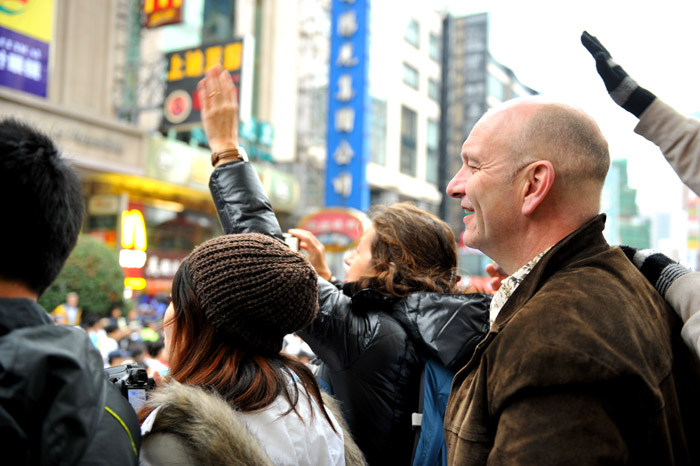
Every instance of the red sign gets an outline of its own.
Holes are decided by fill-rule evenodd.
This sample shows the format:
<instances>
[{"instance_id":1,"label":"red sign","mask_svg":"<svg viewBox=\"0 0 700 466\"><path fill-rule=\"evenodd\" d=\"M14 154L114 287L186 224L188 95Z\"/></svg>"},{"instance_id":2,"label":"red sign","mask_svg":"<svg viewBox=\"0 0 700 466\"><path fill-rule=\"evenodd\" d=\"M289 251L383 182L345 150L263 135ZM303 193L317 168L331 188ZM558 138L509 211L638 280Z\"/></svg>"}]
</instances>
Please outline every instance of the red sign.
<instances>
[{"instance_id":1,"label":"red sign","mask_svg":"<svg viewBox=\"0 0 700 466\"><path fill-rule=\"evenodd\" d=\"M330 208L328 209L323 209L316 213L305 217L300 223L299 228L311 231L325 247L328 252L343 252L356 246L364 230L363 223L366 217L363 213L357 210L349 208Z\"/></svg>"},{"instance_id":2,"label":"red sign","mask_svg":"<svg viewBox=\"0 0 700 466\"><path fill-rule=\"evenodd\" d=\"M181 23L182 19L183 0L144 0L143 4L145 21L144 27L149 28L154 28L166 25Z\"/></svg>"}]
</instances>

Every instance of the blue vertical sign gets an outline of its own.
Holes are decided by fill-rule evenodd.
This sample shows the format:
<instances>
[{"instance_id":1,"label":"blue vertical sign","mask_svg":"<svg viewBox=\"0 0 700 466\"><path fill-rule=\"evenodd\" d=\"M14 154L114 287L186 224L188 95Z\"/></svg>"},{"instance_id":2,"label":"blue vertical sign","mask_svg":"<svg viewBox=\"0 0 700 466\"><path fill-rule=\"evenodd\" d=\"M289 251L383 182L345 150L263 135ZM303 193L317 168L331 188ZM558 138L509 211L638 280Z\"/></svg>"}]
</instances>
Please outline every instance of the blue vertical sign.
<instances>
[{"instance_id":1,"label":"blue vertical sign","mask_svg":"<svg viewBox=\"0 0 700 466\"><path fill-rule=\"evenodd\" d=\"M366 169L369 158L368 150L370 101L368 92L369 0L333 0L331 14L331 37L327 151L325 205L329 207L334 206L350 207L363 211L368 210L370 193L366 175Z\"/></svg>"}]
</instances>

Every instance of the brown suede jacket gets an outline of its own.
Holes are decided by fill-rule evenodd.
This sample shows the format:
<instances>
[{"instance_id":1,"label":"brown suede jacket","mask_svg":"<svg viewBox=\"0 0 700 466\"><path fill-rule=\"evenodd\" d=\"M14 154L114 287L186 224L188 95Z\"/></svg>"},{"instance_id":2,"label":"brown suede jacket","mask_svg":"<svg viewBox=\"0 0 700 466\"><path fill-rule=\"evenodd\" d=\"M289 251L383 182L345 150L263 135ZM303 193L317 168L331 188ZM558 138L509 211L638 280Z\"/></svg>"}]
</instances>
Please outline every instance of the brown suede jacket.
<instances>
[{"instance_id":1,"label":"brown suede jacket","mask_svg":"<svg viewBox=\"0 0 700 466\"><path fill-rule=\"evenodd\" d=\"M602 235L606 216L599 215L553 247L527 276L501 310L489 334L477 348L472 360L454 378L444 423L448 464L592 465L609 464L700 464L700 362L680 338L681 321L620 250L609 246Z\"/></svg>"}]
</instances>

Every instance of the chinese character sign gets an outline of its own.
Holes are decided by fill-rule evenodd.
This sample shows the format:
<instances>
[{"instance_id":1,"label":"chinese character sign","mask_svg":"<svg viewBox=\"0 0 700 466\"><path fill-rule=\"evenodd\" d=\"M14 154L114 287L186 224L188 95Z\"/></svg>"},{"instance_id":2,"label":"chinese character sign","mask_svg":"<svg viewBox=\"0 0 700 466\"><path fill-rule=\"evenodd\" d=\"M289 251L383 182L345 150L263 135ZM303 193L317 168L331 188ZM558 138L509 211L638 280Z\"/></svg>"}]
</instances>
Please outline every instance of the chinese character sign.
<instances>
[{"instance_id":1,"label":"chinese character sign","mask_svg":"<svg viewBox=\"0 0 700 466\"><path fill-rule=\"evenodd\" d=\"M46 98L47 93L49 45L52 37L53 9L53 0L16 0L12 1L0 0L0 85Z\"/></svg>"},{"instance_id":2,"label":"chinese character sign","mask_svg":"<svg viewBox=\"0 0 700 466\"><path fill-rule=\"evenodd\" d=\"M165 100L163 110L164 115L161 126L165 130L175 126L183 127L192 125L200 122L200 107L196 93L197 84L204 75L205 71L218 63L231 74L232 79L239 93L239 110L241 117L241 121L246 121L245 114L250 112L250 101L247 97L249 93L242 86L244 82L243 76L249 81L246 85L249 89L252 84L252 67L243 61L252 58L252 41L247 38L170 52L166 55L167 67Z\"/></svg>"},{"instance_id":3,"label":"chinese character sign","mask_svg":"<svg viewBox=\"0 0 700 466\"><path fill-rule=\"evenodd\" d=\"M332 0L331 37L327 160L325 197L327 206L337 206L350 207L363 211L369 209L369 188L366 176L366 168L369 157L367 142L369 138L369 115L370 103L368 91L368 33L369 0Z\"/></svg>"}]
</instances>

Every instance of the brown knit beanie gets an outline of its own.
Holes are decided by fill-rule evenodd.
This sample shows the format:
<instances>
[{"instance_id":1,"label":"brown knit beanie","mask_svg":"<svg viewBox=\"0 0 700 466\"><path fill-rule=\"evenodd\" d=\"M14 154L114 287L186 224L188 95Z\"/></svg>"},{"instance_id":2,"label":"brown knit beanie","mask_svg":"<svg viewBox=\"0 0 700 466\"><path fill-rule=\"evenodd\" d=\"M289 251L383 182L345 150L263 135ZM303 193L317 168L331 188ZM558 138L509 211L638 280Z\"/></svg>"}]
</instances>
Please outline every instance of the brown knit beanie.
<instances>
[{"instance_id":1,"label":"brown knit beanie","mask_svg":"<svg viewBox=\"0 0 700 466\"><path fill-rule=\"evenodd\" d=\"M187 259L188 270L201 307L210 323L219 331L235 340L235 344L271 355L276 354L282 349L283 337L305 327L315 318L318 308L317 297L318 293L316 272L304 256L291 250L286 244L270 236L254 233L225 235L209 240L197 247Z\"/></svg>"}]
</instances>

